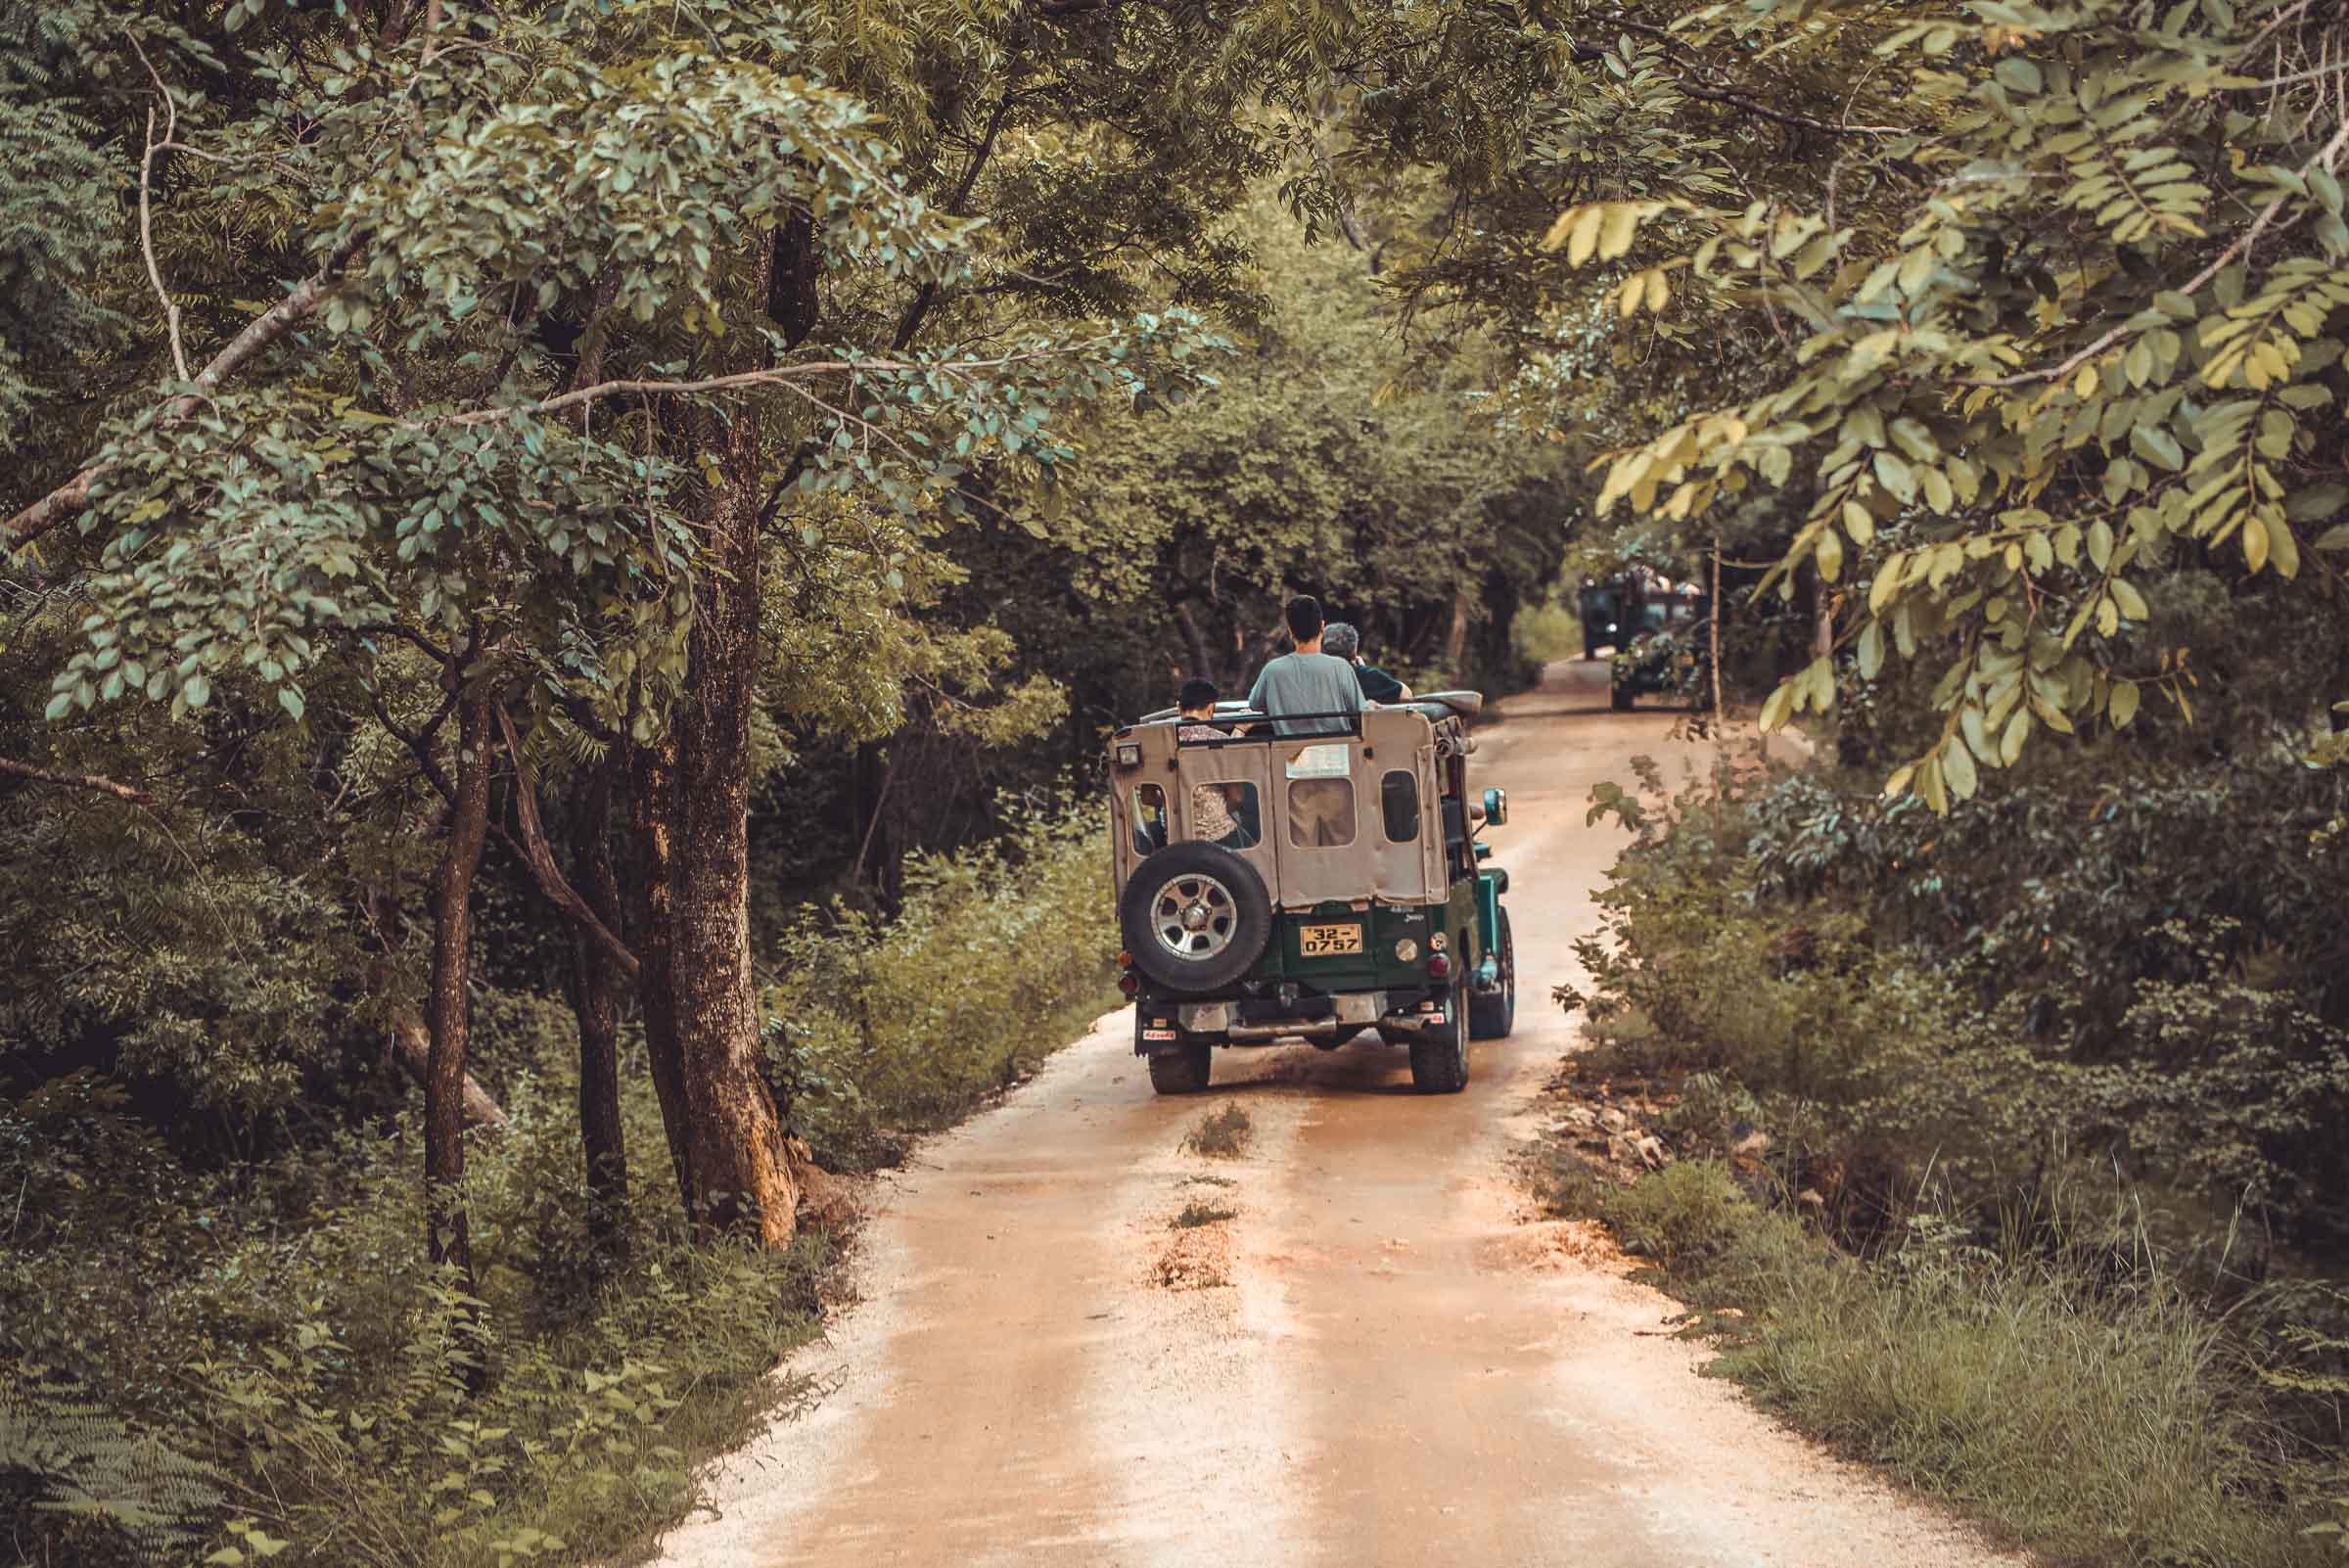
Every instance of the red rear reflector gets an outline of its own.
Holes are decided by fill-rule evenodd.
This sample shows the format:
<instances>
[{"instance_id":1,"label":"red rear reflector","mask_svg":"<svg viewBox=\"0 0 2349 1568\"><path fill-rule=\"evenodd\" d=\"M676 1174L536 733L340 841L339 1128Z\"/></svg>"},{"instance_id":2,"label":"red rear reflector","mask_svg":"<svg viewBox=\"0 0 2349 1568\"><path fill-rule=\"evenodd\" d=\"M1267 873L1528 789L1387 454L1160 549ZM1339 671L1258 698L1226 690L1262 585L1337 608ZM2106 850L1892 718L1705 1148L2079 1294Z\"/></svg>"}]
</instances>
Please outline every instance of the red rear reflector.
<instances>
[{"instance_id":1,"label":"red rear reflector","mask_svg":"<svg viewBox=\"0 0 2349 1568\"><path fill-rule=\"evenodd\" d=\"M1429 958L1426 967L1426 971L1430 977L1438 979L1447 978L1452 970L1450 959L1445 953L1436 953Z\"/></svg>"},{"instance_id":2,"label":"red rear reflector","mask_svg":"<svg viewBox=\"0 0 2349 1568\"><path fill-rule=\"evenodd\" d=\"M1139 980L1131 971L1122 975L1119 982L1119 989L1127 995L1130 997L1136 994L1139 989Z\"/></svg>"}]
</instances>

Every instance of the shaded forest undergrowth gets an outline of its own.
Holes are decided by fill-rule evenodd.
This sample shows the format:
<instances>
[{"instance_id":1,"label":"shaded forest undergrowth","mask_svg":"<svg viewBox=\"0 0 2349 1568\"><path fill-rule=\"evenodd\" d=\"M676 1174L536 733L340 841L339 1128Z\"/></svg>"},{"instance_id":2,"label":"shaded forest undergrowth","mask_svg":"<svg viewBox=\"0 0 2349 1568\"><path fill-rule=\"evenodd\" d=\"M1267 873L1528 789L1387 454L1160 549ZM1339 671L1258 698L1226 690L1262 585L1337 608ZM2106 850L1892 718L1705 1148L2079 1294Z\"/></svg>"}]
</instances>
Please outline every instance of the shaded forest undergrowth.
<instances>
[{"instance_id":1,"label":"shaded forest undergrowth","mask_svg":"<svg viewBox=\"0 0 2349 1568\"><path fill-rule=\"evenodd\" d=\"M479 1296L428 1268L413 1115L308 1133L280 1158L205 1175L162 1145L115 1085L87 1076L60 1081L0 1112L0 1180L13 1218L0 1262L0 1304L20 1374L0 1388L0 1513L21 1555L34 1540L54 1561L470 1565L575 1559L643 1539L690 1506L694 1464L739 1442L799 1390L769 1375L780 1356L820 1329L822 1288L844 1238L842 1215L822 1216L782 1253L738 1242L692 1245L682 1233L658 1110L641 1062L622 1074L633 1193L623 1216L591 1214L577 1153L576 1041L560 999L487 991L476 999L508 1127L473 1132L468 1185ZM808 911L781 934L769 970L791 978L767 992L769 1070L791 1090L795 1130L829 1170L864 1171L898 1158L910 1134L947 1125L1014 1083L1113 1000L1097 823L1076 817L1039 820L986 848L914 860L897 919Z\"/></svg>"},{"instance_id":2,"label":"shaded forest undergrowth","mask_svg":"<svg viewBox=\"0 0 2349 1568\"><path fill-rule=\"evenodd\" d=\"M2216 874L2206 857L2173 853L2257 796L2266 834L2287 849L2326 823L2331 785L2289 761L2240 770L2226 791L2148 790L2094 819L2081 853L2050 787L2027 785L1944 818L1816 774L1697 780L1660 811L1610 794L1636 835L1604 896L1606 930L1580 946L1590 989L1559 993L1590 1026L1551 1093L1558 1119L1536 1163L1536 1186L1552 1214L1601 1217L1722 1349L1716 1368L1792 1421L2060 1563L2262 1567L2339 1561L2349 1495L2342 1423L2349 1391L2349 1253L2340 1222L2349 1076L2316 882Z\"/></svg>"}]
</instances>

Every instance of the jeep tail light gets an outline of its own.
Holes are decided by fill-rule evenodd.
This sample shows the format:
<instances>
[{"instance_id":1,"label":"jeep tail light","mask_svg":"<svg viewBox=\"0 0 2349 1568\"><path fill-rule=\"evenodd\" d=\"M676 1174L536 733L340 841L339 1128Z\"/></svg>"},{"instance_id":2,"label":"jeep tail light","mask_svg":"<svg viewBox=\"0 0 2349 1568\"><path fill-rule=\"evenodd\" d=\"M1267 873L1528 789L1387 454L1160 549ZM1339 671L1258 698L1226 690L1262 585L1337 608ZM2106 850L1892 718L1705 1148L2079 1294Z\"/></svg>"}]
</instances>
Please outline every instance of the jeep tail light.
<instances>
[{"instance_id":1,"label":"jeep tail light","mask_svg":"<svg viewBox=\"0 0 2349 1568\"><path fill-rule=\"evenodd\" d=\"M1431 954L1426 966L1426 972L1433 979L1442 980L1448 978L1451 972L1451 962L1448 954L1441 952Z\"/></svg>"},{"instance_id":2,"label":"jeep tail light","mask_svg":"<svg viewBox=\"0 0 2349 1568\"><path fill-rule=\"evenodd\" d=\"M1117 964L1121 970L1131 970L1135 960L1131 952L1122 950L1117 957Z\"/></svg>"},{"instance_id":3,"label":"jeep tail light","mask_svg":"<svg viewBox=\"0 0 2349 1568\"><path fill-rule=\"evenodd\" d=\"M1140 988L1139 977L1129 970L1121 975L1118 984L1121 991L1125 995L1130 998L1136 995Z\"/></svg>"}]
</instances>

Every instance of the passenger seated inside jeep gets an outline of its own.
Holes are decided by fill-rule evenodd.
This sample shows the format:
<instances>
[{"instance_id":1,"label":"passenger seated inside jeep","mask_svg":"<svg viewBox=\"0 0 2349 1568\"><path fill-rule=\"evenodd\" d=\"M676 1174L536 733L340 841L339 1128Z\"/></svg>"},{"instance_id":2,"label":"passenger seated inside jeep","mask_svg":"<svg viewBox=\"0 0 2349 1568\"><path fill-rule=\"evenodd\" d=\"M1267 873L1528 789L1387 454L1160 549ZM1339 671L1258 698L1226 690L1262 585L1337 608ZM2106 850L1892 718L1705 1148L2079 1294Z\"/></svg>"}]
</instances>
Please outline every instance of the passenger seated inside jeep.
<instances>
[{"instance_id":1,"label":"passenger seated inside jeep","mask_svg":"<svg viewBox=\"0 0 2349 1568\"><path fill-rule=\"evenodd\" d=\"M1251 848L1258 842L1255 791L1244 782L1194 784L1191 794L1190 838L1236 850ZM1226 729L1213 722L1220 691L1212 681L1195 677L1184 682L1176 701L1182 721L1176 737L1183 742L1217 742L1226 738Z\"/></svg>"}]
</instances>

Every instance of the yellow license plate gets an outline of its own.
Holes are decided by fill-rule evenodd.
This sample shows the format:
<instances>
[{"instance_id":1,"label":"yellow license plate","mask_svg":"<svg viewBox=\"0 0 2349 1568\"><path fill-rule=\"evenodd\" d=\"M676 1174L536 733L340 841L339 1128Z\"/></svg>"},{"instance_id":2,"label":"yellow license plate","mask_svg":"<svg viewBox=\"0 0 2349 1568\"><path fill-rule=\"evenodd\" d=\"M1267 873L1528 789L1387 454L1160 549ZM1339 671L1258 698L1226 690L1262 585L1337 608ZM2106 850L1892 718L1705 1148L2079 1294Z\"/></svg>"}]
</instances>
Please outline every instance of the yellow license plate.
<instances>
[{"instance_id":1,"label":"yellow license plate","mask_svg":"<svg viewBox=\"0 0 2349 1568\"><path fill-rule=\"evenodd\" d=\"M1355 923L1303 926L1300 931L1300 955L1309 958L1360 953L1363 946L1362 926Z\"/></svg>"}]
</instances>

